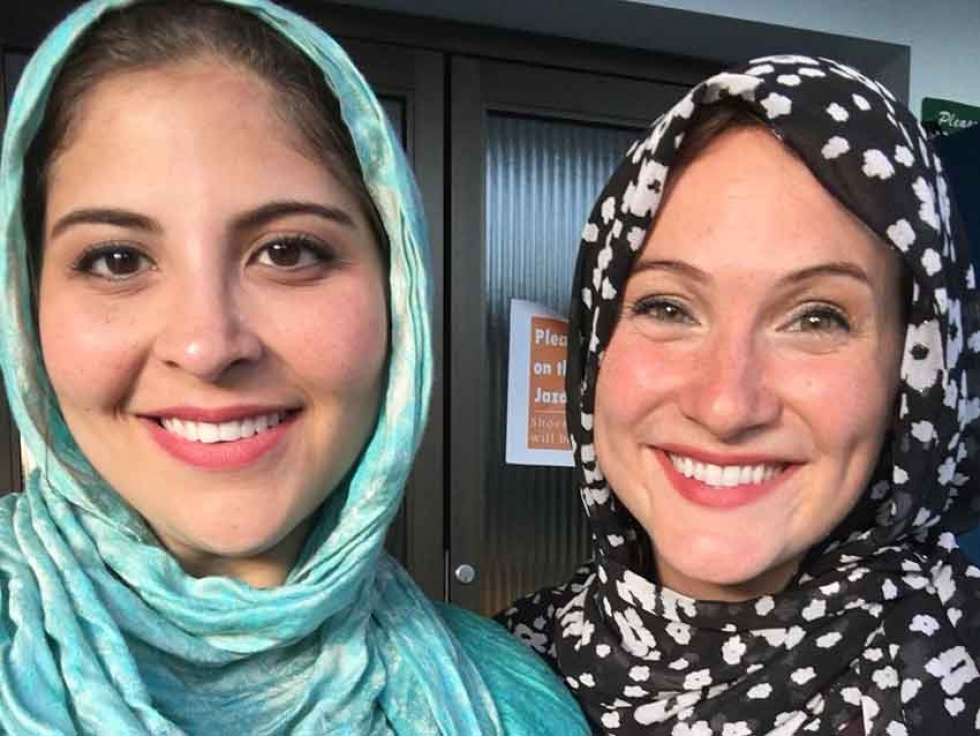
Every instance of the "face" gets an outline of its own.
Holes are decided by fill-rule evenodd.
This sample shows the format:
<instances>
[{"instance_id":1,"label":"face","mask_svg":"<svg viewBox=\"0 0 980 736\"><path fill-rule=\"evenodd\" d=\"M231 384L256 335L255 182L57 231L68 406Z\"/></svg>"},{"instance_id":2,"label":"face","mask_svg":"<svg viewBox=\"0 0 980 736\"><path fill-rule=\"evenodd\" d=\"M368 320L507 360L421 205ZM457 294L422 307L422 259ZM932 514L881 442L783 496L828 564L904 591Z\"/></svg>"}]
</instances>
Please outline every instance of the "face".
<instances>
[{"instance_id":1,"label":"face","mask_svg":"<svg viewBox=\"0 0 980 736\"><path fill-rule=\"evenodd\" d=\"M777 591L789 581L804 553L847 515L867 485L894 411L903 336L900 258L825 191L809 171L764 128L750 127L726 130L677 175L625 288L621 317L604 356L597 382L595 433L597 458L613 489L652 539L661 583L698 599L738 601Z\"/></svg>"},{"instance_id":2,"label":"face","mask_svg":"<svg viewBox=\"0 0 980 736\"><path fill-rule=\"evenodd\" d=\"M39 304L40 335L45 363L64 417L79 446L97 470L144 518L190 573L234 575L260 586L280 582L297 554L317 508L348 471L373 430L380 401L387 346L385 271L375 239L355 199L322 164L303 153L298 137L276 113L277 101L262 80L218 62L200 61L160 70L128 74L99 83L84 100L66 146L53 165L48 193Z\"/></svg>"}]
</instances>

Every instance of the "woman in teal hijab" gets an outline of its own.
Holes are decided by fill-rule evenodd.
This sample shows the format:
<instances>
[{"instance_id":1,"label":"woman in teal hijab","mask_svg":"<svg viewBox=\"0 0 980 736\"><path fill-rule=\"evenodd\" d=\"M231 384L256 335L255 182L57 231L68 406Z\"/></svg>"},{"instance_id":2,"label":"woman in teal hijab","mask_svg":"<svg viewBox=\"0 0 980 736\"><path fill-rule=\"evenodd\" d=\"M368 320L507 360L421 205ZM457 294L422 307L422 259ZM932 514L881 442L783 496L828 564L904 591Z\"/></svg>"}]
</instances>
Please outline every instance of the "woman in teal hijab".
<instances>
[{"instance_id":1,"label":"woman in teal hijab","mask_svg":"<svg viewBox=\"0 0 980 736\"><path fill-rule=\"evenodd\" d=\"M319 28L263 0L214 2L98 0L82 7L52 32L26 70L8 116L0 173L1 362L11 408L34 463L22 492L0 500L0 735L35 734L311 734L380 735L584 734L588 730L557 680L493 624L456 609L432 605L382 547L424 426L430 383L429 287L424 222L411 175L378 102L342 50Z\"/></svg>"}]
</instances>

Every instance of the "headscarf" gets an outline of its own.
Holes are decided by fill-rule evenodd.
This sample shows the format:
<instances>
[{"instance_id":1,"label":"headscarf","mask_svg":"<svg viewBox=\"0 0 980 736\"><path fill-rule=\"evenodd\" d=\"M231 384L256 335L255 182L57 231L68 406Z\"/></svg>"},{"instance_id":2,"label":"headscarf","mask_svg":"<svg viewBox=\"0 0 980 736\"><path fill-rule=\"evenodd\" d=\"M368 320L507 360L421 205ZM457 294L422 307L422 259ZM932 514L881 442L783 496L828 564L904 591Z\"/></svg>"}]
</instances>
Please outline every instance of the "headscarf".
<instances>
[{"instance_id":1,"label":"headscarf","mask_svg":"<svg viewBox=\"0 0 980 736\"><path fill-rule=\"evenodd\" d=\"M228 0L291 39L320 68L337 99L389 242L390 348L387 383L376 428L349 476L329 497L300 556L281 586L261 590L229 577L191 578L156 540L143 520L99 477L78 448L58 410L42 359L32 312L21 199L25 153L40 124L52 82L77 39L105 12L128 5L132 0L97 0L78 9L50 35L27 66L9 114L0 169L0 283L0 361L12 411L24 442L39 466L26 478L24 492L0 500L0 734L178 735L183 734L270 734L368 736L421 734L462 736L534 733L536 718L552 719L566 733L582 733L581 717L554 676L498 627L451 608L445 620L383 548L385 532L399 505L410 464L424 428L431 381L430 288L423 212L410 170L378 100L340 47L316 26L264 0ZM478 645L479 669L466 653ZM513 669L511 683L500 673Z\"/></svg>"},{"instance_id":2,"label":"headscarf","mask_svg":"<svg viewBox=\"0 0 980 736\"><path fill-rule=\"evenodd\" d=\"M583 234L575 273L569 330L567 412L579 486L592 533L594 560L565 585L527 597L500 616L514 632L549 658L568 683L598 731L611 734L668 734L672 736L747 736L761 734L976 734L980 728L980 571L959 552L955 534L977 524L980 319L977 287L938 160L913 116L887 89L849 66L828 59L781 55L761 58L702 82L659 119L630 149L600 195ZM660 585L651 571L649 537L614 495L596 458L592 422L598 371L616 324L625 284L655 217L674 156L696 112L713 105L732 105L759 118L806 166L827 191L901 255L914 280L900 375L899 408L872 479L853 511L828 538L812 549L789 584L780 592L739 603L694 600Z\"/></svg>"}]
</instances>

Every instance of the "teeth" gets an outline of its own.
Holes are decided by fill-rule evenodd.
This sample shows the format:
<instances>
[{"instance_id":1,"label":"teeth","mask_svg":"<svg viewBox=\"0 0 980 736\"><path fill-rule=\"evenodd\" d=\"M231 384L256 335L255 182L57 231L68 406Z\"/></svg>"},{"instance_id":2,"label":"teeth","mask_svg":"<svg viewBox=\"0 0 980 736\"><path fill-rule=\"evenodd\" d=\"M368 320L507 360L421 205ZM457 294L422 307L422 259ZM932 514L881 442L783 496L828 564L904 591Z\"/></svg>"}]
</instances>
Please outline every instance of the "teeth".
<instances>
[{"instance_id":1,"label":"teeth","mask_svg":"<svg viewBox=\"0 0 980 736\"><path fill-rule=\"evenodd\" d=\"M784 470L785 465L765 464L749 466L741 466L735 465L723 466L696 461L691 458L667 453L670 461L679 472L686 477L695 479L707 485L718 487L734 487L739 485L758 484L771 479Z\"/></svg>"},{"instance_id":2,"label":"teeth","mask_svg":"<svg viewBox=\"0 0 980 736\"><path fill-rule=\"evenodd\" d=\"M285 412L276 412L247 418L246 419L219 423L198 422L171 418L162 418L161 423L166 430L187 440L209 444L220 442L228 442L240 440L262 432L278 425L285 418Z\"/></svg>"},{"instance_id":3,"label":"teeth","mask_svg":"<svg viewBox=\"0 0 980 736\"><path fill-rule=\"evenodd\" d=\"M712 464L703 464L704 476L702 480L708 485L717 486L722 485L723 468L720 466ZM694 477L698 477L696 473Z\"/></svg>"}]
</instances>

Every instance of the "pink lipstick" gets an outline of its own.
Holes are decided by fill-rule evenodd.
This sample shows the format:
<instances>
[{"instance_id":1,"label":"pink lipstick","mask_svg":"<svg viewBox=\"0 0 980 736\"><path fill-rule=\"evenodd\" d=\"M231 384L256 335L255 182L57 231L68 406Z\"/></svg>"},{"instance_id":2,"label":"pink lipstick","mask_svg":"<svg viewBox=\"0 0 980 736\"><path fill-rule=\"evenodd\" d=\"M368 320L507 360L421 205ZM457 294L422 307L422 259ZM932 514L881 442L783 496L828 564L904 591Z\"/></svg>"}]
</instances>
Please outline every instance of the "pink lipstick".
<instances>
[{"instance_id":1,"label":"pink lipstick","mask_svg":"<svg viewBox=\"0 0 980 736\"><path fill-rule=\"evenodd\" d=\"M295 424L302 411L262 406L240 406L218 409L203 409L188 407L174 407L140 417L153 440L166 452L177 460L202 469L217 471L242 469L255 463L279 446Z\"/></svg>"},{"instance_id":2,"label":"pink lipstick","mask_svg":"<svg viewBox=\"0 0 980 736\"><path fill-rule=\"evenodd\" d=\"M742 467L766 465L779 468L770 477L727 485L710 484L695 477L689 477L677 469L664 449L656 446L653 451L667 478L678 493L687 500L698 505L719 509L737 508L752 503L774 491L795 473L801 464L780 462L758 456L748 456L724 459L716 455L709 457L687 451L670 452L700 463L717 465L726 468L736 466Z\"/></svg>"}]
</instances>

